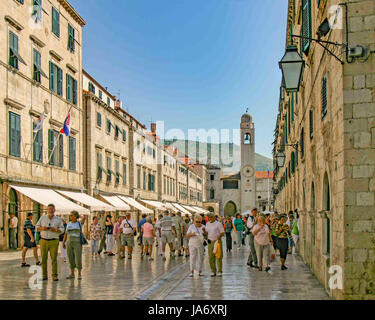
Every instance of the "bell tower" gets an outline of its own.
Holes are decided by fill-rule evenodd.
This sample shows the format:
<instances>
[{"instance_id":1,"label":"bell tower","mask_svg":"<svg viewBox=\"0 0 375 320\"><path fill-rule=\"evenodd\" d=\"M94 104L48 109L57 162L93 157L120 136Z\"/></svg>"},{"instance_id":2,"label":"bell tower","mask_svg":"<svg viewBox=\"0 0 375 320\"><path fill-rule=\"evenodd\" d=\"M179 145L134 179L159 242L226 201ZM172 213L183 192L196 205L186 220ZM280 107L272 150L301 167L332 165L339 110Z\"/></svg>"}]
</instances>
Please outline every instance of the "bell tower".
<instances>
[{"instance_id":1,"label":"bell tower","mask_svg":"<svg viewBox=\"0 0 375 320\"><path fill-rule=\"evenodd\" d=\"M246 113L242 115L241 120L240 128L241 134L241 169L240 173L241 179L241 212L245 211L250 210L256 206L256 190L255 167L255 133L254 124L251 116L246 109Z\"/></svg>"}]
</instances>

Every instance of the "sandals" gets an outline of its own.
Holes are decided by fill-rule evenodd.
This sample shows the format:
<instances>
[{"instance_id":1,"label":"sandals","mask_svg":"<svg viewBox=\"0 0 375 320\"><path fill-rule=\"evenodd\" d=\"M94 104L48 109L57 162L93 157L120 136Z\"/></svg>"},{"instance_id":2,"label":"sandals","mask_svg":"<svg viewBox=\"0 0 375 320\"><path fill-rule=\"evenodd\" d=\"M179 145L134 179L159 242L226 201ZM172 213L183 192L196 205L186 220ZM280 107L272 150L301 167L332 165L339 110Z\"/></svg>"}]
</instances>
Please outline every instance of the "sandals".
<instances>
[{"instance_id":1,"label":"sandals","mask_svg":"<svg viewBox=\"0 0 375 320\"><path fill-rule=\"evenodd\" d=\"M21 267L30 267L30 264L24 263L23 264L22 262Z\"/></svg>"},{"instance_id":2,"label":"sandals","mask_svg":"<svg viewBox=\"0 0 375 320\"><path fill-rule=\"evenodd\" d=\"M67 279L74 279L74 275L70 275L65 278Z\"/></svg>"}]
</instances>

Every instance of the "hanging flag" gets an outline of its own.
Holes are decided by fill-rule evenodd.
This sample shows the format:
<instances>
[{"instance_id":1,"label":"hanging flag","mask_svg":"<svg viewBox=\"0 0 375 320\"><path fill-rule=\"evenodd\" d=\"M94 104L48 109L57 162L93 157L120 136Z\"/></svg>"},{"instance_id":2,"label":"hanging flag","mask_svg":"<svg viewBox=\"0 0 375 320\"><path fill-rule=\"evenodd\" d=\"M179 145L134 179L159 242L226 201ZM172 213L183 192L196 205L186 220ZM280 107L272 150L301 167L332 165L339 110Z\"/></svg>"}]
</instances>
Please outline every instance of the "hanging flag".
<instances>
[{"instance_id":1,"label":"hanging flag","mask_svg":"<svg viewBox=\"0 0 375 320\"><path fill-rule=\"evenodd\" d=\"M45 115L44 110L42 114L40 115L42 116L39 116L38 120L33 130L35 132L37 132L42 129L43 125L43 123Z\"/></svg>"},{"instance_id":2,"label":"hanging flag","mask_svg":"<svg viewBox=\"0 0 375 320\"><path fill-rule=\"evenodd\" d=\"M66 136L70 136L71 120L71 108L70 108L67 116L64 122L63 128L60 131L60 133L62 133L66 135Z\"/></svg>"}]
</instances>

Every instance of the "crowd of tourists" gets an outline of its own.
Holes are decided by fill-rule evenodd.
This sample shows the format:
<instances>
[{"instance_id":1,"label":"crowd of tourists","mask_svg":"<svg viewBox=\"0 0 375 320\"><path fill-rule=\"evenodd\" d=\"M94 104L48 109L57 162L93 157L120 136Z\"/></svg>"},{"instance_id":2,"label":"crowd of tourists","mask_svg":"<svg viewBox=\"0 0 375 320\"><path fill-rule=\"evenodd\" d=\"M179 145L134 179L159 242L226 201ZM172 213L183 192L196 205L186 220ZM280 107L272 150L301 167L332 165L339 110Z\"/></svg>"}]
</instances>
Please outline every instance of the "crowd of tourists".
<instances>
[{"instance_id":1,"label":"crowd of tourists","mask_svg":"<svg viewBox=\"0 0 375 320\"><path fill-rule=\"evenodd\" d=\"M173 213L166 211L156 217L144 215L137 225L130 212L119 216L115 221L110 214L101 213L97 216L93 217L88 226L88 237L86 238L82 230L86 222L85 218L80 219L78 212L72 211L67 222L62 218L55 215L55 206L51 203L47 208L47 214L41 217L34 227L32 222L33 214L28 212L24 227L24 247L22 253L22 267L30 267L26 262L26 253L28 249L33 249L36 264L41 265L43 280L48 280L47 267L48 253L52 263L52 277L53 281L58 281L57 260L59 251L64 262L68 262L71 272L66 279L74 279L76 269L78 279L82 279L82 247L90 242L90 250L93 257L104 255L112 257L117 255L118 259L132 259L134 246L139 246L141 259L151 263L158 257L166 261L168 248L168 253L171 259L184 256L190 264L190 271L189 276L193 277L195 273L199 276L203 276L203 267L206 251L212 277L222 276L224 248L229 256L235 245L239 251L248 244L250 248L247 265L260 271L270 271L272 262L280 255L281 270L287 270L286 261L288 253L295 254L299 235L299 215L297 210L291 211L287 214L269 213L259 213L255 207L249 215L238 214L234 217L223 218L212 213L181 216L181 212ZM41 261L39 259L37 249L37 241L40 247ZM225 247L222 240L225 236Z\"/></svg>"}]
</instances>

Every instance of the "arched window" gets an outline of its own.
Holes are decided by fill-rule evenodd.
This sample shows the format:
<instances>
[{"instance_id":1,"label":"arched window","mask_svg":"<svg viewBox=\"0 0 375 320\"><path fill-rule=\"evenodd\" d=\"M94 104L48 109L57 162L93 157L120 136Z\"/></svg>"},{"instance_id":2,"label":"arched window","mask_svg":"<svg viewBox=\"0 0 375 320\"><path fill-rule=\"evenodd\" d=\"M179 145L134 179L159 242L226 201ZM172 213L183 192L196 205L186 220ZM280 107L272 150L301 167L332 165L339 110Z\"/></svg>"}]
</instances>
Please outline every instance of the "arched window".
<instances>
[{"instance_id":1,"label":"arched window","mask_svg":"<svg viewBox=\"0 0 375 320\"><path fill-rule=\"evenodd\" d=\"M245 133L244 136L244 144L251 144L251 137L250 133Z\"/></svg>"}]
</instances>

